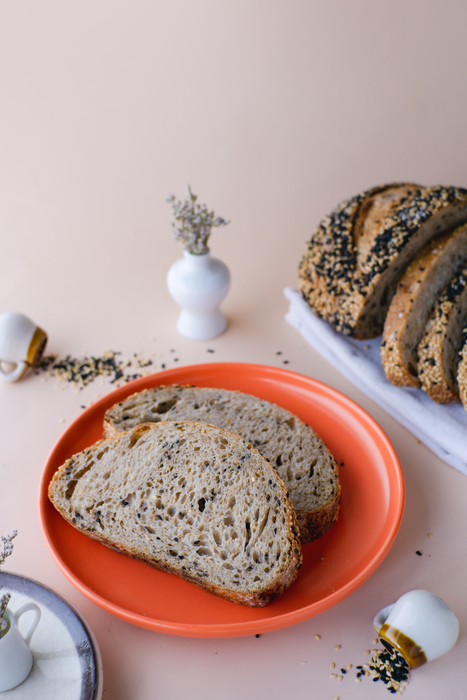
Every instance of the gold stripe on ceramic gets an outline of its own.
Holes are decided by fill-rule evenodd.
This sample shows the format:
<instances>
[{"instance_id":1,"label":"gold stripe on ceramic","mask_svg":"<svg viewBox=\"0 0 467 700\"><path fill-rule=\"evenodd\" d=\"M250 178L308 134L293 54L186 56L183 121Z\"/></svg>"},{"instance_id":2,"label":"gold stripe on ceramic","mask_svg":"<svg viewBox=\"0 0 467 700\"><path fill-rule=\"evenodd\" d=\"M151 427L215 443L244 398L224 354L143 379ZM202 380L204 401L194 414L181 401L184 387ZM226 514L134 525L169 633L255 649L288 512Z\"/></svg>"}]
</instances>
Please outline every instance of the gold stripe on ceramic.
<instances>
[{"instance_id":1,"label":"gold stripe on ceramic","mask_svg":"<svg viewBox=\"0 0 467 700\"><path fill-rule=\"evenodd\" d=\"M34 366L39 362L41 358L47 343L48 337L46 333L41 329L38 326L35 330L28 349L26 361L30 366Z\"/></svg>"},{"instance_id":2,"label":"gold stripe on ceramic","mask_svg":"<svg viewBox=\"0 0 467 700\"><path fill-rule=\"evenodd\" d=\"M384 624L379 631L379 636L384 639L402 655L412 669L418 668L428 662L425 654L419 645L397 629L387 624Z\"/></svg>"}]
</instances>

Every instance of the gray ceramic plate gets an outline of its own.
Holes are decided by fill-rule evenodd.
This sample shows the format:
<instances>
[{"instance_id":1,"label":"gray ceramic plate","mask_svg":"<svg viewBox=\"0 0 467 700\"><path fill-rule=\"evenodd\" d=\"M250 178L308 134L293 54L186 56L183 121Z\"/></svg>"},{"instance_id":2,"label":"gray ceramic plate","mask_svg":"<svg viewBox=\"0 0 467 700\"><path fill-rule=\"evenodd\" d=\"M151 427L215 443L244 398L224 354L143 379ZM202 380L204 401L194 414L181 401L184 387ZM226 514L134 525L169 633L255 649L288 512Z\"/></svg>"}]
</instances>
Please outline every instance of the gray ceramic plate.
<instances>
[{"instance_id":1,"label":"gray ceramic plate","mask_svg":"<svg viewBox=\"0 0 467 700\"><path fill-rule=\"evenodd\" d=\"M37 700L44 698L66 698L70 700L100 700L102 696L102 664L99 650L91 630L75 608L61 596L45 586L31 579L10 573L2 572L0 576L1 593L9 592L12 594L9 606L13 612L27 601L34 601L41 608L41 618L31 641L31 648L34 658L33 668L27 679L20 685L8 692L8 700L20 700L33 697ZM24 625L27 630L28 621L26 612ZM20 628L24 622L21 617Z\"/></svg>"}]
</instances>

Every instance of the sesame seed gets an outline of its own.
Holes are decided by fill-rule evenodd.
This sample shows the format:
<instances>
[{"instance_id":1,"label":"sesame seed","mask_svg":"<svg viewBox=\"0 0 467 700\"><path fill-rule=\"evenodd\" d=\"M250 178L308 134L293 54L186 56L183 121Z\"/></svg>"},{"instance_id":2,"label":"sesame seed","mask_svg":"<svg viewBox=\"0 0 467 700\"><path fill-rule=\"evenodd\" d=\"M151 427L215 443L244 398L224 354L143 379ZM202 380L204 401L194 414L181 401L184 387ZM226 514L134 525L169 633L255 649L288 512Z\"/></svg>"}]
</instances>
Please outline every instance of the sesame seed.
<instances>
[{"instance_id":1,"label":"sesame seed","mask_svg":"<svg viewBox=\"0 0 467 700\"><path fill-rule=\"evenodd\" d=\"M335 668L335 664L333 661L330 665L330 668L333 669Z\"/></svg>"},{"instance_id":2,"label":"sesame seed","mask_svg":"<svg viewBox=\"0 0 467 700\"><path fill-rule=\"evenodd\" d=\"M342 681L343 679L343 675L339 675L337 679L338 681Z\"/></svg>"},{"instance_id":3,"label":"sesame seed","mask_svg":"<svg viewBox=\"0 0 467 700\"><path fill-rule=\"evenodd\" d=\"M321 635L319 634L315 634L315 639L319 640L321 639Z\"/></svg>"},{"instance_id":4,"label":"sesame seed","mask_svg":"<svg viewBox=\"0 0 467 700\"><path fill-rule=\"evenodd\" d=\"M337 650L341 648L341 645L339 644L335 646L335 650Z\"/></svg>"}]
</instances>

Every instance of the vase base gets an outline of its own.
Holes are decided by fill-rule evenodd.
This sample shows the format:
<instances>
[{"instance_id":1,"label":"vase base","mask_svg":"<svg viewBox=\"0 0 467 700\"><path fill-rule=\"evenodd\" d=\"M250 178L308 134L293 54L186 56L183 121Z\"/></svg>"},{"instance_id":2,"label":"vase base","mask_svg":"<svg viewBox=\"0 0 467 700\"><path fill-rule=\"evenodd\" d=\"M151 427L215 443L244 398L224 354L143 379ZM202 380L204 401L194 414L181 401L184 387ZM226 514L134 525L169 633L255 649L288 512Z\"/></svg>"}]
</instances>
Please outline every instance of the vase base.
<instances>
[{"instance_id":1,"label":"vase base","mask_svg":"<svg viewBox=\"0 0 467 700\"><path fill-rule=\"evenodd\" d=\"M227 320L221 311L218 309L208 314L198 314L185 310L182 311L177 322L177 328L180 334L188 338L196 340L208 340L216 337L222 334L225 330L227 326Z\"/></svg>"}]
</instances>

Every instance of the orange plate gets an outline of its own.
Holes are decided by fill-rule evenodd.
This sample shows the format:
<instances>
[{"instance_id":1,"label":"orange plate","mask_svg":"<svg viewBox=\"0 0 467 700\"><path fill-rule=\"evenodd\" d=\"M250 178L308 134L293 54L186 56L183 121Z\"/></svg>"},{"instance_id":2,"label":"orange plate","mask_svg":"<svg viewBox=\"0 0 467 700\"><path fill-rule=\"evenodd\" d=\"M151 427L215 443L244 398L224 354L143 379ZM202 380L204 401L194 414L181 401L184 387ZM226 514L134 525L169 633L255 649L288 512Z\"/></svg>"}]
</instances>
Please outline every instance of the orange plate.
<instances>
[{"instance_id":1,"label":"orange plate","mask_svg":"<svg viewBox=\"0 0 467 700\"><path fill-rule=\"evenodd\" d=\"M387 437L371 417L356 404L337 391L315 380L286 370L260 365L233 363L211 363L166 370L134 381L112 392L88 408L66 431L53 450L45 467L41 483L39 510L44 537L57 564L74 586L93 602L120 618L142 627L170 634L193 637L229 637L255 634L282 628L303 621L335 605L357 589L376 569L389 551L401 523L405 497L404 482L398 458ZM266 607L254 609L232 603L209 594L175 576L164 573L114 551L81 534L61 517L48 500L47 489L54 472L67 458L101 438L103 415L108 408L130 394L154 386L173 383L223 388L252 394L285 407L312 426L330 448L341 466L342 501L338 522L319 540L304 547L304 562L297 579L284 595Z\"/></svg>"}]
</instances>

